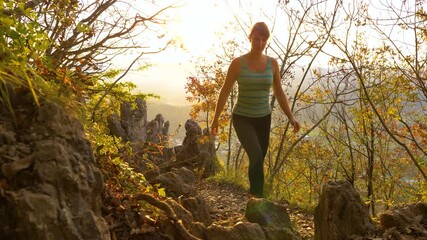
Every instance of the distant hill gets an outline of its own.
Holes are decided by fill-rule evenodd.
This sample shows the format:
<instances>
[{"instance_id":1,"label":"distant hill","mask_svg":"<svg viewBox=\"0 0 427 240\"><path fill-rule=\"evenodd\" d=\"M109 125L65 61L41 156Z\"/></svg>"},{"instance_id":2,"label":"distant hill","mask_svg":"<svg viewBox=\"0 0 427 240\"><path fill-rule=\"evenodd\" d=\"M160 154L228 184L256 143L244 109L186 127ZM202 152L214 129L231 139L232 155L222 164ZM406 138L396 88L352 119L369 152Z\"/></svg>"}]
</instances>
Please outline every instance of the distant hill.
<instances>
[{"instance_id":1,"label":"distant hill","mask_svg":"<svg viewBox=\"0 0 427 240\"><path fill-rule=\"evenodd\" d=\"M181 144L185 136L185 129L184 125L186 121L190 118L189 114L191 109L191 105L175 105L168 103L164 103L158 100L149 100L147 103L147 113L148 121L153 120L157 114L162 114L165 120L170 122L170 126L169 130L170 132L171 138L174 142L173 145Z\"/></svg>"}]
</instances>

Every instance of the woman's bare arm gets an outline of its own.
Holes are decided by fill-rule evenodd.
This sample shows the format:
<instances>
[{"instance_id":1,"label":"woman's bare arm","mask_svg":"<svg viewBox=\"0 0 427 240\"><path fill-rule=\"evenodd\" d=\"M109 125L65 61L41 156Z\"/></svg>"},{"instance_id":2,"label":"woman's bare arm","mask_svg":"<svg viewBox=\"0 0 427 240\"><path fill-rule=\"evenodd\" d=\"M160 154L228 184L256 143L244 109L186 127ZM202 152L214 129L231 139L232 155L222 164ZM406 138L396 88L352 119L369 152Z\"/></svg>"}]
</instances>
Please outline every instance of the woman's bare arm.
<instances>
[{"instance_id":1,"label":"woman's bare arm","mask_svg":"<svg viewBox=\"0 0 427 240\"><path fill-rule=\"evenodd\" d=\"M220 91L216 106L215 113L213 120L211 124L211 133L215 135L217 133L218 127L218 120L226 103L231 91L239 73L240 69L240 59L236 57L231 63L227 72L226 78L224 83Z\"/></svg>"},{"instance_id":2,"label":"woman's bare arm","mask_svg":"<svg viewBox=\"0 0 427 240\"><path fill-rule=\"evenodd\" d=\"M288 118L294 129L294 132L298 132L300 130L300 126L299 122L295 120L294 116L290 108L288 100L286 95L283 90L281 83L279 68L277 61L274 59L272 59L273 71L273 92L281 108L285 114Z\"/></svg>"}]
</instances>

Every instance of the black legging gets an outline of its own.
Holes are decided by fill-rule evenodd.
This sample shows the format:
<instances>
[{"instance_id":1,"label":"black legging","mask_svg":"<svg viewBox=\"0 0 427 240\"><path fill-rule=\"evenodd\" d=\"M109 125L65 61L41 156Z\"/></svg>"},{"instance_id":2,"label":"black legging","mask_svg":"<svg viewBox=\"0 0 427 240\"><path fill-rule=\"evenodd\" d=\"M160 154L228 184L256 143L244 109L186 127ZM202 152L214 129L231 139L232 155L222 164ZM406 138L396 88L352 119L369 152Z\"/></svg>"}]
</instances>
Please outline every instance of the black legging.
<instances>
[{"instance_id":1,"label":"black legging","mask_svg":"<svg viewBox=\"0 0 427 240\"><path fill-rule=\"evenodd\" d=\"M254 195L257 197L263 197L264 175L264 171L263 167L264 163L264 159L267 153L269 142L271 119L271 114L263 117L258 117L256 118L233 114L232 118L233 124L238 138L249 158L249 167L248 171L250 186L250 194Z\"/></svg>"}]
</instances>

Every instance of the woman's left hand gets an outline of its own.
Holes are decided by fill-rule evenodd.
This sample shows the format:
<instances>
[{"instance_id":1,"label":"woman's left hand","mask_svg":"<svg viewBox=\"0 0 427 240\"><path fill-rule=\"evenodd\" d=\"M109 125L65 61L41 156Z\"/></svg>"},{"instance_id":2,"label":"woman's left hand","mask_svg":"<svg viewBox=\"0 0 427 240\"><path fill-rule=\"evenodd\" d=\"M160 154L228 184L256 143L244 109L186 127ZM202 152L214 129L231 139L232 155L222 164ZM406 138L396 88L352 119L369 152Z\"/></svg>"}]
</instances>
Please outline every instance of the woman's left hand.
<instances>
[{"instance_id":1,"label":"woman's left hand","mask_svg":"<svg viewBox=\"0 0 427 240\"><path fill-rule=\"evenodd\" d=\"M293 127L293 132L296 133L299 131L301 127L300 128L300 124L299 122L292 118L292 119L289 120L291 124Z\"/></svg>"}]
</instances>

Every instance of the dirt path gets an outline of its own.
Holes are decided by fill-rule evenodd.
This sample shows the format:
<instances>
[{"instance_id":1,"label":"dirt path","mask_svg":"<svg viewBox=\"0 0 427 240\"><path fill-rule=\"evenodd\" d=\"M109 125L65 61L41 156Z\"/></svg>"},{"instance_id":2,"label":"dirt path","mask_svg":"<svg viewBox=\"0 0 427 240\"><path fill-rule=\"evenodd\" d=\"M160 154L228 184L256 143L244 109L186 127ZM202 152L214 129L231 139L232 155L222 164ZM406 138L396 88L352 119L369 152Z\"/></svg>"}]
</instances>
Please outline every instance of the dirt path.
<instances>
[{"instance_id":1,"label":"dirt path","mask_svg":"<svg viewBox=\"0 0 427 240\"><path fill-rule=\"evenodd\" d=\"M216 224L227 226L231 226L237 223L247 221L244 217L247 201L249 197L247 191L241 187L232 184L224 183L220 183L212 181L203 181L197 184L197 188L198 194L203 197L211 207L211 215ZM287 206L288 212L292 221L296 226L303 240L310 240L314 239L314 225L313 216L293 207Z\"/></svg>"}]
</instances>

